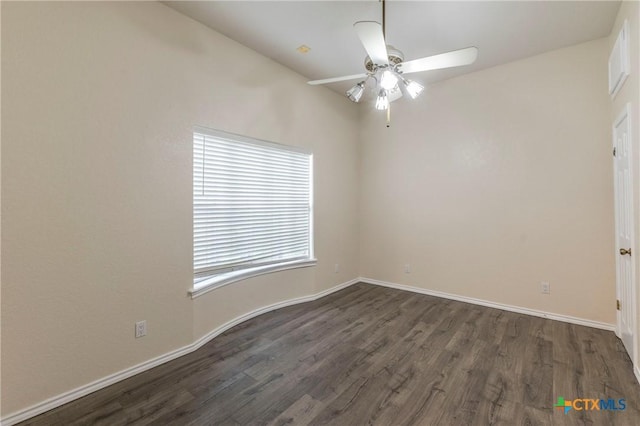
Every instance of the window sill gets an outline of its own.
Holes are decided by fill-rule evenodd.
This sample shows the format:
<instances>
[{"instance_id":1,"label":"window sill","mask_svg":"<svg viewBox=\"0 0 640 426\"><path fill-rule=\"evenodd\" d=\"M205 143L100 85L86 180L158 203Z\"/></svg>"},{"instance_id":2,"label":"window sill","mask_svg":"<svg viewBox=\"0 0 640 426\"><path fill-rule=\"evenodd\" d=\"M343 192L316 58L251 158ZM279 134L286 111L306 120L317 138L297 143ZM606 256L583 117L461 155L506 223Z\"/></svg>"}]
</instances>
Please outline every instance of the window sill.
<instances>
[{"instance_id":1,"label":"window sill","mask_svg":"<svg viewBox=\"0 0 640 426\"><path fill-rule=\"evenodd\" d=\"M317 265L317 259L305 259L271 265L263 266L235 271L217 275L200 281L194 285L193 289L189 291L192 299L220 287L239 281L253 277L269 273L298 268L313 266Z\"/></svg>"}]
</instances>

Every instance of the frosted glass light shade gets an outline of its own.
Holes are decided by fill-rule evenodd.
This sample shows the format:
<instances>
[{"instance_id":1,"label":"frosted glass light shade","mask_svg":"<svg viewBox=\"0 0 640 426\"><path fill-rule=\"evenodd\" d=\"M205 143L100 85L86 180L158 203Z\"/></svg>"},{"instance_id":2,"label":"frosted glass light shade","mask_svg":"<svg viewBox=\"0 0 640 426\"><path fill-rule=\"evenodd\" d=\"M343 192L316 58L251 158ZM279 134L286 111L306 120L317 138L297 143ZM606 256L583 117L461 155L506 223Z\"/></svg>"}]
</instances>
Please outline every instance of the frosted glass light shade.
<instances>
[{"instance_id":1,"label":"frosted glass light shade","mask_svg":"<svg viewBox=\"0 0 640 426\"><path fill-rule=\"evenodd\" d=\"M385 110L389 107L389 102L386 91L384 90L380 90L379 94L376 100L375 108L378 110Z\"/></svg>"},{"instance_id":2,"label":"frosted glass light shade","mask_svg":"<svg viewBox=\"0 0 640 426\"><path fill-rule=\"evenodd\" d=\"M389 90L393 89L397 85L398 81L398 78L393 71L387 69L382 72L380 79L380 86L382 89Z\"/></svg>"},{"instance_id":3,"label":"frosted glass light shade","mask_svg":"<svg viewBox=\"0 0 640 426\"><path fill-rule=\"evenodd\" d=\"M414 99L420 95L424 90L424 86L419 83L416 82L411 80L404 80L404 83L406 91L412 99Z\"/></svg>"},{"instance_id":4,"label":"frosted glass light shade","mask_svg":"<svg viewBox=\"0 0 640 426\"><path fill-rule=\"evenodd\" d=\"M346 96L352 101L356 103L358 103L362 97L362 96L364 92L364 81L359 83L358 83L346 92Z\"/></svg>"}]
</instances>

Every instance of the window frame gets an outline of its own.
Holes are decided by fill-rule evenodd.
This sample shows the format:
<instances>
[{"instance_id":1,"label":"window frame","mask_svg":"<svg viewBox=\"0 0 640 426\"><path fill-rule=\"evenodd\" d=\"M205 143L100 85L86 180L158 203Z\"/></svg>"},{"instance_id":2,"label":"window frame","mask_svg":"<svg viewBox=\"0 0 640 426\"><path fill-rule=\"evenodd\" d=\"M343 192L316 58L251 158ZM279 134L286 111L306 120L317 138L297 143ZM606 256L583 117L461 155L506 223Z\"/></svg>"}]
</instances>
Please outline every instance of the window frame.
<instances>
[{"instance_id":1,"label":"window frame","mask_svg":"<svg viewBox=\"0 0 640 426\"><path fill-rule=\"evenodd\" d=\"M209 128L195 126L191 134L191 153L192 209L192 266L193 286L189 293L193 298L219 287L260 275L291 269L314 266L318 263L314 253L314 157L312 151L306 148L281 144ZM289 151L307 155L309 160L309 214L308 257L272 262L250 266L236 265L231 265L227 268L221 268L216 271L211 271L207 273L195 272L194 258L195 240L195 216L194 177L196 165L194 159L195 139L199 135L211 138L219 138L241 143L247 145L253 145L266 148L270 148L276 151Z\"/></svg>"}]
</instances>

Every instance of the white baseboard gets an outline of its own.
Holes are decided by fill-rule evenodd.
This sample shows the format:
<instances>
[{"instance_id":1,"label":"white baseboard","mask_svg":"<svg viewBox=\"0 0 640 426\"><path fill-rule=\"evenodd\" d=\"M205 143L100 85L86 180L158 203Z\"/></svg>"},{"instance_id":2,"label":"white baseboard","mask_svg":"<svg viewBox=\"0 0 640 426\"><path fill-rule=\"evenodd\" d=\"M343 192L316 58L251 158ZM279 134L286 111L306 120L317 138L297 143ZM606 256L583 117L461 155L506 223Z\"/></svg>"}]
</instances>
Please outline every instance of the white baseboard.
<instances>
[{"instance_id":1,"label":"white baseboard","mask_svg":"<svg viewBox=\"0 0 640 426\"><path fill-rule=\"evenodd\" d=\"M634 371L636 379L637 379L638 383L640 383L640 366L636 366L638 365L634 366Z\"/></svg>"},{"instance_id":2,"label":"white baseboard","mask_svg":"<svg viewBox=\"0 0 640 426\"><path fill-rule=\"evenodd\" d=\"M234 326L264 313L289 306L312 301L360 282L359 277L312 295L295 298L262 307L237 317L213 330L191 344L167 353L139 364L59 395L27 408L8 415L0 420L0 426L11 426L99 390L167 362L197 350L216 337Z\"/></svg>"},{"instance_id":3,"label":"white baseboard","mask_svg":"<svg viewBox=\"0 0 640 426\"><path fill-rule=\"evenodd\" d=\"M79 398L106 387L167 362L192 352L191 345L188 345L139 364L95 381L77 388L63 393L20 411L9 414L0 421L1 426L10 426L65 404Z\"/></svg>"},{"instance_id":4,"label":"white baseboard","mask_svg":"<svg viewBox=\"0 0 640 426\"><path fill-rule=\"evenodd\" d=\"M359 281L367 283L397 289L449 299L493 308L539 317L580 325L611 331L615 331L615 325L607 323L553 313L494 302L427 289L422 288L361 277Z\"/></svg>"}]
</instances>

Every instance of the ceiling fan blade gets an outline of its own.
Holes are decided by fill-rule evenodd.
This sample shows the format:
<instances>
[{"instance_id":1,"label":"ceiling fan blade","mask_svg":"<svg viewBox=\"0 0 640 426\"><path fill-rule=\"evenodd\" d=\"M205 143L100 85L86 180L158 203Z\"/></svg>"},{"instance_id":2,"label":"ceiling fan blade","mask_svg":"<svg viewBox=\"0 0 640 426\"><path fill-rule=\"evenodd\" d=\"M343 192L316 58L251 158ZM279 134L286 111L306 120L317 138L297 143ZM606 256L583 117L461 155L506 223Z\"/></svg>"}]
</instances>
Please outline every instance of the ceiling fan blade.
<instances>
[{"instance_id":1,"label":"ceiling fan blade","mask_svg":"<svg viewBox=\"0 0 640 426\"><path fill-rule=\"evenodd\" d=\"M409 61L398 64L398 70L405 74L424 71L446 68L472 64L477 59L478 53L478 49L475 47L470 47L466 48L445 53Z\"/></svg>"},{"instance_id":2,"label":"ceiling fan blade","mask_svg":"<svg viewBox=\"0 0 640 426\"><path fill-rule=\"evenodd\" d=\"M308 81L307 83L310 85L318 85L331 83L357 79L367 77L367 73L361 73L363 74L358 74L338 77L319 80Z\"/></svg>"},{"instance_id":3,"label":"ceiling fan blade","mask_svg":"<svg viewBox=\"0 0 640 426\"><path fill-rule=\"evenodd\" d=\"M373 63L377 65L388 65L388 54L381 25L377 22L371 21L359 21L354 24L355 30L362 44Z\"/></svg>"}]
</instances>

